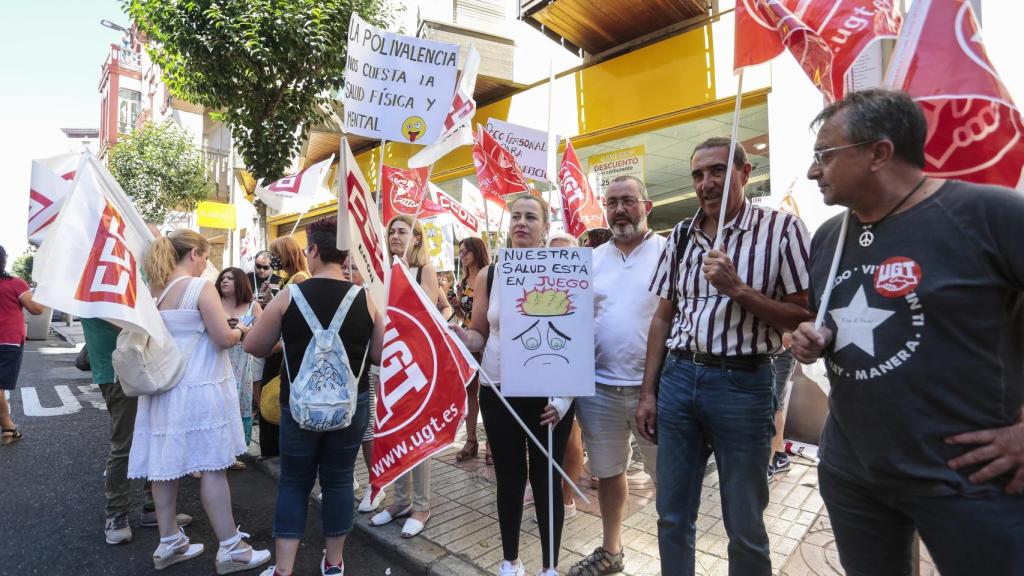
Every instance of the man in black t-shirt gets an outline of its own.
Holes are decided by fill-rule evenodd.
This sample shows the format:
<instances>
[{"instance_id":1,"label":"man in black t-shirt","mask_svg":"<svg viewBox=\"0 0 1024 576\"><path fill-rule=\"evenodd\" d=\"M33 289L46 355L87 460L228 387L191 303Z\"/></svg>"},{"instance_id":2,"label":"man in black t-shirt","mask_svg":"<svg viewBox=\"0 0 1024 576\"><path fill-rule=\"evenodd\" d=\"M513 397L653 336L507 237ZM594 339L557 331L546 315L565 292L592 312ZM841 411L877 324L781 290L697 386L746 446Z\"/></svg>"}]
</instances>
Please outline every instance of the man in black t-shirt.
<instances>
[{"instance_id":1,"label":"man in black t-shirt","mask_svg":"<svg viewBox=\"0 0 1024 576\"><path fill-rule=\"evenodd\" d=\"M824 355L831 385L830 412L821 437L820 488L829 513L843 567L849 575L910 574L912 533L919 532L942 575L1019 574L1024 567L1024 436L1021 409L1024 398L1024 251L1019 247L1024 220L1024 197L1008 189L924 177L926 122L920 108L905 94L880 90L853 93L823 111L814 122L820 126L808 178L817 181L826 203L850 208L847 235L840 240L842 215L825 223L813 237L810 268L811 306L820 308L826 284L834 284L822 329L805 322L793 335L793 353L806 364ZM828 276L838 242L841 256L834 281Z\"/></svg>"}]
</instances>

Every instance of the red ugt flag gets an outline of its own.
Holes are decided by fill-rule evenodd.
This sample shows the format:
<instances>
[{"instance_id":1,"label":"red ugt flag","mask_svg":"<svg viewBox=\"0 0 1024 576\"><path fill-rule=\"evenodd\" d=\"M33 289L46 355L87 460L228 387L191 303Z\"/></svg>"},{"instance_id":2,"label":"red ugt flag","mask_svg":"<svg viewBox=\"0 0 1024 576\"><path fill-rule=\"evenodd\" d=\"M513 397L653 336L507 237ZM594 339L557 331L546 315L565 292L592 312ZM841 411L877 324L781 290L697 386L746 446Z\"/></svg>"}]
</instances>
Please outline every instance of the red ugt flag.
<instances>
[{"instance_id":1,"label":"red ugt flag","mask_svg":"<svg viewBox=\"0 0 1024 576\"><path fill-rule=\"evenodd\" d=\"M374 446L370 473L372 496L425 459L450 445L466 412L467 397L465 387L477 369L477 364L461 342L449 332L435 305L429 301L403 264L396 259L390 275L390 287L374 427Z\"/></svg>"},{"instance_id":2,"label":"red ugt flag","mask_svg":"<svg viewBox=\"0 0 1024 576\"><path fill-rule=\"evenodd\" d=\"M559 172L559 181L561 189L563 212L566 231L574 237L578 237L589 229L607 226L604 213L599 205L582 169L571 142L567 140L567 146L564 154Z\"/></svg>"},{"instance_id":3,"label":"red ugt flag","mask_svg":"<svg viewBox=\"0 0 1024 576\"><path fill-rule=\"evenodd\" d=\"M478 130L474 135L473 157L478 179L479 187L485 197L489 197L503 203L506 195L523 192L533 193L520 167L511 153L506 150L488 133L479 125Z\"/></svg>"},{"instance_id":4,"label":"red ugt flag","mask_svg":"<svg viewBox=\"0 0 1024 576\"><path fill-rule=\"evenodd\" d=\"M394 217L399 215L416 216L427 193L428 168L401 169L384 165L383 170L384 220L385 226Z\"/></svg>"},{"instance_id":5,"label":"red ugt flag","mask_svg":"<svg viewBox=\"0 0 1024 576\"><path fill-rule=\"evenodd\" d=\"M926 173L934 177L955 178L971 182L1016 187L1020 185L1024 160L1024 144L1022 140L1022 116L987 56L982 40L981 32L969 2L962 0L915 0L907 17L906 25L895 50L886 83L889 87L905 91L919 103L927 117L928 131L925 147Z\"/></svg>"},{"instance_id":6,"label":"red ugt flag","mask_svg":"<svg viewBox=\"0 0 1024 576\"><path fill-rule=\"evenodd\" d=\"M854 62L869 45L882 38L895 38L899 31L901 22L893 0L851 0L840 2L821 0L737 0L736 12L734 70L770 61L787 47L817 88L831 101L840 100L849 89L846 77Z\"/></svg>"}]
</instances>

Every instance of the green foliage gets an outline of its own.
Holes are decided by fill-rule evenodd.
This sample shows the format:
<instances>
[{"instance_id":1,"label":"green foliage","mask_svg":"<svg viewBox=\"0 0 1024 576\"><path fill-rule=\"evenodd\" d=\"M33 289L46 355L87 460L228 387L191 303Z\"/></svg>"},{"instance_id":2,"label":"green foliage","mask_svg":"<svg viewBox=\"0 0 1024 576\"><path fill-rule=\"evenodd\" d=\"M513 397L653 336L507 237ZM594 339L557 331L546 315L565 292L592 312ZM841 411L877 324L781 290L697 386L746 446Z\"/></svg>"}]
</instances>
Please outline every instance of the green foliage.
<instances>
[{"instance_id":1,"label":"green foliage","mask_svg":"<svg viewBox=\"0 0 1024 576\"><path fill-rule=\"evenodd\" d=\"M159 125L148 122L120 141L112 150L109 157L110 172L129 196L145 219L159 224L166 220L169 211L176 209L186 211L192 211L198 202L206 199L215 187L210 180L202 152L196 148L188 132L170 121Z\"/></svg>"},{"instance_id":2,"label":"green foliage","mask_svg":"<svg viewBox=\"0 0 1024 576\"><path fill-rule=\"evenodd\" d=\"M34 251L29 249L15 259L11 268L13 275L22 279L27 283L32 284L32 275L34 256Z\"/></svg>"},{"instance_id":3,"label":"green foliage","mask_svg":"<svg viewBox=\"0 0 1024 576\"><path fill-rule=\"evenodd\" d=\"M386 28L395 18L396 11L382 0L123 0L124 8L150 40L148 51L162 69L163 79L175 97L213 109L229 125L246 166L256 178L276 179L285 173L312 124L324 119L330 91L342 87L351 13L356 12L367 21Z\"/></svg>"}]
</instances>

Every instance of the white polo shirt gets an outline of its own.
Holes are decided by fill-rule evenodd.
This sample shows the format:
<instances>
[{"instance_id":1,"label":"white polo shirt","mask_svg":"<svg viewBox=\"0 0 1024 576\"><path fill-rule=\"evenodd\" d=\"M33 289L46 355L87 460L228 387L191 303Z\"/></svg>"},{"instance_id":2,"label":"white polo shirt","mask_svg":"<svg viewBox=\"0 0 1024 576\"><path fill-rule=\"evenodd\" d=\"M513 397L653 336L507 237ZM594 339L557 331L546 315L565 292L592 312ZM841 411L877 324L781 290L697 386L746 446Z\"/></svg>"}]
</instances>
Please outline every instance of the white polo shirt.
<instances>
[{"instance_id":1,"label":"white polo shirt","mask_svg":"<svg viewBox=\"0 0 1024 576\"><path fill-rule=\"evenodd\" d=\"M642 384L647 346L647 337L651 319L661 298L649 291L648 287L667 240L649 230L645 240L626 257L611 240L595 249L593 255L595 335L595 367L596 383L615 386L638 386Z\"/></svg>"}]
</instances>

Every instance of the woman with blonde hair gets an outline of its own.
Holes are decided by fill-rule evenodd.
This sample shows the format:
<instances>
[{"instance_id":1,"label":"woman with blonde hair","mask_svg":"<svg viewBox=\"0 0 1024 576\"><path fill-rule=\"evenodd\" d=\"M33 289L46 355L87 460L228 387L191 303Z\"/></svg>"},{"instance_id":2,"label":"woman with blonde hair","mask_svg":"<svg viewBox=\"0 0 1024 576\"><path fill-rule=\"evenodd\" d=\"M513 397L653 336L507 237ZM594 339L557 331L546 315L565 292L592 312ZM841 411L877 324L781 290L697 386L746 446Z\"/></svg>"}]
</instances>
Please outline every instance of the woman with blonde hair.
<instances>
[{"instance_id":1,"label":"woman with blonde hair","mask_svg":"<svg viewBox=\"0 0 1024 576\"><path fill-rule=\"evenodd\" d=\"M381 526L401 517L409 516L402 529L402 536L407 538L420 534L430 516L430 477L431 459L428 458L394 482L395 499L391 506L370 518L370 525ZM401 215L390 219L387 228L390 255L403 259L431 302L438 303L440 291L436 269L429 261L422 225L410 216ZM451 313L451 307L444 297L438 307L446 319ZM375 389L379 390L378 370L372 370L371 375ZM410 484L412 493L410 499Z\"/></svg>"},{"instance_id":2,"label":"woman with blonde hair","mask_svg":"<svg viewBox=\"0 0 1024 576\"><path fill-rule=\"evenodd\" d=\"M272 270L280 272L282 277L287 276L278 286L268 281L262 284L260 294L264 307L268 306L278 290L282 290L288 285L299 284L310 277L307 262L302 249L293 236L282 236L272 241L268 247L271 257ZM261 459L279 456L279 426L260 418L259 423L259 434ZM265 358L260 380L264 386L280 376L283 358L279 345L271 355Z\"/></svg>"},{"instance_id":3,"label":"woman with blonde hair","mask_svg":"<svg viewBox=\"0 0 1024 576\"><path fill-rule=\"evenodd\" d=\"M182 378L172 389L157 395L139 397L133 441L129 457L128 478L150 478L161 540L152 556L157 570L194 557L203 552L203 544L191 544L176 522L177 479L192 473L203 472L200 482L201 501L220 544L215 563L216 573L223 574L251 569L269 561L270 553L265 550L255 550L242 539L249 536L238 531L234 520L226 470L245 449L238 397L227 350L244 339L249 327L241 325L230 328L217 291L210 282L200 277L208 261L209 243L202 236L186 228L155 239L144 259L143 267L160 314L175 342L188 359Z\"/></svg>"},{"instance_id":4,"label":"woman with blonde hair","mask_svg":"<svg viewBox=\"0 0 1024 576\"><path fill-rule=\"evenodd\" d=\"M554 542L549 539L547 458L530 440L499 399L495 389L500 389L500 382L492 382L480 390L480 408L494 463L496 482L496 502L503 555L499 570L500 576L524 576L525 568L519 554L524 495L527 482L532 486L542 549L542 568L537 576L555 576L565 511L562 490L553 490ZM477 274L474 290L472 318L467 330L456 326L455 330L471 352L482 352L481 368L493 380L501 375L500 292L490 286L499 286L501 271L489 272L491 266L484 266ZM553 457L562 465L575 414L571 398L513 397L506 401L537 438L546 438L548 425L553 427ZM545 246L545 238L549 223L547 202L530 195L522 195L509 204L511 244L513 248L540 248ZM554 553L554 566L550 561L552 549Z\"/></svg>"}]
</instances>

